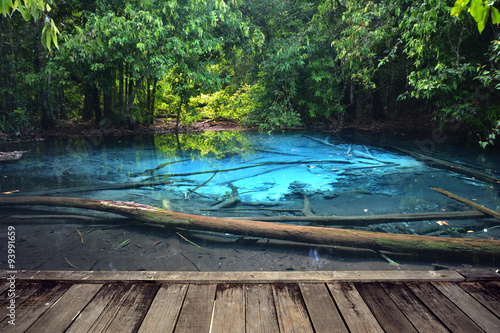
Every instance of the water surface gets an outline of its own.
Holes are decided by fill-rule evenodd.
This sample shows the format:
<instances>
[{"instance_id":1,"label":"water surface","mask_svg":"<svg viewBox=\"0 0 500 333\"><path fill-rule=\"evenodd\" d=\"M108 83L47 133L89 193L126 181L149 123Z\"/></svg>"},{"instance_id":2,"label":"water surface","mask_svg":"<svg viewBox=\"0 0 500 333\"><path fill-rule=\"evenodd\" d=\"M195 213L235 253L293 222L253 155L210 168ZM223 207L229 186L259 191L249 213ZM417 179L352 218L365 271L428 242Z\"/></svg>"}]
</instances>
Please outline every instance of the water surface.
<instances>
[{"instance_id":1,"label":"water surface","mask_svg":"<svg viewBox=\"0 0 500 333\"><path fill-rule=\"evenodd\" d=\"M419 153L497 177L500 163L498 156L453 141L443 133L435 132L428 137L410 138L403 135L334 134L303 131L270 134L248 131L210 132L181 135L178 139L171 135L113 137L91 136L46 140L41 142L1 143L0 151L28 150L21 160L1 163L1 192L13 193L3 195L43 195L131 201L193 214L230 217L271 216L300 216L305 197L309 199L314 214L321 216L359 216L388 214L467 211L469 207L434 191L430 187L440 187L493 209L499 209L498 184L436 163L429 163L415 157ZM3 209L4 227L16 225L18 269L147 270L268 270L431 269L442 266L450 267L474 265L493 266L493 262L471 262L454 257L423 258L409 255L387 254L400 265L392 264L379 254L365 249L319 246L188 230L173 230L135 224L132 220L98 212L44 207ZM433 220L410 222L331 226L382 232L417 234L441 237L500 238L495 219L471 220ZM229 196L238 196L242 202L236 206L222 207ZM2 241L2 251L6 251L6 241Z\"/></svg>"}]
</instances>

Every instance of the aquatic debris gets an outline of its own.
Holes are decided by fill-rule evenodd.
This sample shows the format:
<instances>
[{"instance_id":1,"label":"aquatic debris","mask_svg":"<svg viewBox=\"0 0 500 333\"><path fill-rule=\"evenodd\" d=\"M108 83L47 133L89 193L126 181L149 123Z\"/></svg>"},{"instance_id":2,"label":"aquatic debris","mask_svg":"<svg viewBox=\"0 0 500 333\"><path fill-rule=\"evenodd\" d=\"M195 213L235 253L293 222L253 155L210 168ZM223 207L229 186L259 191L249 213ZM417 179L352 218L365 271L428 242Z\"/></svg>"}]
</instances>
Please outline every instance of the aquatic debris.
<instances>
[{"instance_id":1,"label":"aquatic debris","mask_svg":"<svg viewBox=\"0 0 500 333\"><path fill-rule=\"evenodd\" d=\"M130 239L128 239L124 241L116 246L115 247L116 250L118 250L125 247L130 244Z\"/></svg>"},{"instance_id":2,"label":"aquatic debris","mask_svg":"<svg viewBox=\"0 0 500 333\"><path fill-rule=\"evenodd\" d=\"M14 193L20 192L20 190L14 190L10 191L0 193L2 194L5 194L6 195Z\"/></svg>"},{"instance_id":3,"label":"aquatic debris","mask_svg":"<svg viewBox=\"0 0 500 333\"><path fill-rule=\"evenodd\" d=\"M77 232L79 234L81 241L82 245L84 242L83 237L80 231L78 229Z\"/></svg>"},{"instance_id":4,"label":"aquatic debris","mask_svg":"<svg viewBox=\"0 0 500 333\"><path fill-rule=\"evenodd\" d=\"M449 226L449 224L445 221L437 221L438 222L435 222L441 226L445 225Z\"/></svg>"},{"instance_id":5,"label":"aquatic debris","mask_svg":"<svg viewBox=\"0 0 500 333\"><path fill-rule=\"evenodd\" d=\"M190 259L185 255L182 253L180 253L181 255L187 259L190 263L194 265L194 267L198 270L196 271L200 271L200 270L196 264Z\"/></svg>"},{"instance_id":6,"label":"aquatic debris","mask_svg":"<svg viewBox=\"0 0 500 333\"><path fill-rule=\"evenodd\" d=\"M171 203L169 199L162 199L162 205L163 209L167 210L168 211L172 211Z\"/></svg>"},{"instance_id":7,"label":"aquatic debris","mask_svg":"<svg viewBox=\"0 0 500 333\"><path fill-rule=\"evenodd\" d=\"M400 266L401 265L391 259L385 255L379 252L379 253L385 260L389 262L390 265Z\"/></svg>"},{"instance_id":8,"label":"aquatic debris","mask_svg":"<svg viewBox=\"0 0 500 333\"><path fill-rule=\"evenodd\" d=\"M65 257L64 258L66 262L67 262L69 266L75 269L79 269L74 265Z\"/></svg>"},{"instance_id":9,"label":"aquatic debris","mask_svg":"<svg viewBox=\"0 0 500 333\"><path fill-rule=\"evenodd\" d=\"M183 239L193 245L199 248L204 251L208 254L210 254L210 252L209 252L202 247L189 240L183 236L178 232L177 231L177 235L178 235Z\"/></svg>"}]
</instances>

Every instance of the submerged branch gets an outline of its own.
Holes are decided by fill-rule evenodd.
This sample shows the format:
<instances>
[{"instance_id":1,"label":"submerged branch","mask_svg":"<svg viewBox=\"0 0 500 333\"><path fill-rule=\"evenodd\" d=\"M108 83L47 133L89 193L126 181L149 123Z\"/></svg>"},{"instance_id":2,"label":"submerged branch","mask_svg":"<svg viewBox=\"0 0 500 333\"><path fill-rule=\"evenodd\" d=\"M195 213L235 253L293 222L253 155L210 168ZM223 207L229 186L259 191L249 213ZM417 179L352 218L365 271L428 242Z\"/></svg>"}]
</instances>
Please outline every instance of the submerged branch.
<instances>
[{"instance_id":1,"label":"submerged branch","mask_svg":"<svg viewBox=\"0 0 500 333\"><path fill-rule=\"evenodd\" d=\"M17 194L12 194L9 196L37 196L46 195L63 194L81 192L99 191L108 190L126 189L153 186L165 185L174 183L170 180L162 180L160 181L126 182L122 183L104 184L97 185L76 187L64 188L49 190L44 190L36 191L25 193L18 192Z\"/></svg>"},{"instance_id":2,"label":"submerged branch","mask_svg":"<svg viewBox=\"0 0 500 333\"><path fill-rule=\"evenodd\" d=\"M500 184L500 179L495 177L472 169L441 159L420 153L411 150L398 147L394 146L391 146L392 148L408 154L421 161L428 164L433 165L437 165L447 170L451 171L481 180L489 183L496 184Z\"/></svg>"},{"instance_id":3,"label":"submerged branch","mask_svg":"<svg viewBox=\"0 0 500 333\"><path fill-rule=\"evenodd\" d=\"M499 220L500 220L500 213L497 212L485 207L467 199L461 197L448 191L441 188L439 188L431 187L431 189L447 196L451 198L466 204L486 214Z\"/></svg>"}]
</instances>

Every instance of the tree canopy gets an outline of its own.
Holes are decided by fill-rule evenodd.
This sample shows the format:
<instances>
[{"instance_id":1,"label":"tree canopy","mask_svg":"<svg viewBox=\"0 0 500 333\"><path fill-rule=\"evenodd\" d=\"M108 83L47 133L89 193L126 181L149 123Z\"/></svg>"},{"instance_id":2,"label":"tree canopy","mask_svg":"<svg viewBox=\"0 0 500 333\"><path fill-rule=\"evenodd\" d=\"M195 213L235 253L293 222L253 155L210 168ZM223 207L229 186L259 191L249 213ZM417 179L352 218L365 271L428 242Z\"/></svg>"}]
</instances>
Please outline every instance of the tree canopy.
<instances>
[{"instance_id":1,"label":"tree canopy","mask_svg":"<svg viewBox=\"0 0 500 333\"><path fill-rule=\"evenodd\" d=\"M375 121L401 117L414 117L429 111L444 125L460 123L476 135L483 147L493 143L500 131L499 14L497 1L467 0L446 1L442 0L411 1L407 0L277 0L174 0L162 1L0 0L0 36L0 131L5 132L25 132L39 127L51 128L62 119L80 119L101 126L117 125L128 126L152 122L158 117L175 115L178 123L194 121L204 116L230 118L268 130L296 126L329 126L336 129L345 122L368 116Z\"/></svg>"}]
</instances>

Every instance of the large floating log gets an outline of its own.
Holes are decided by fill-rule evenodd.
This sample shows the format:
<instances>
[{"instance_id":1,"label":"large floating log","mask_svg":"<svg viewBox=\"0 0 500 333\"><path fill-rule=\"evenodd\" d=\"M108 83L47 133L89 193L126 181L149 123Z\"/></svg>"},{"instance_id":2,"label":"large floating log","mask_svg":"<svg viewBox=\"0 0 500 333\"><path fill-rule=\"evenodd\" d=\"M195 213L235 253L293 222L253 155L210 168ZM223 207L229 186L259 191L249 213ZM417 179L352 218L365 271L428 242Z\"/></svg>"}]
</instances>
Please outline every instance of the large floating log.
<instances>
[{"instance_id":1,"label":"large floating log","mask_svg":"<svg viewBox=\"0 0 500 333\"><path fill-rule=\"evenodd\" d=\"M355 247L431 256L446 255L460 256L461 259L487 259L490 263L497 262L500 258L500 241L487 239L445 238L399 234L390 234L353 230L336 229L332 228L291 225L256 221L249 221L193 215L165 210L161 208L131 202L59 197L1 197L0 206L31 205L44 205L81 208L109 212L136 219L151 225L213 231L248 236L279 239L326 245Z\"/></svg>"}]
</instances>

